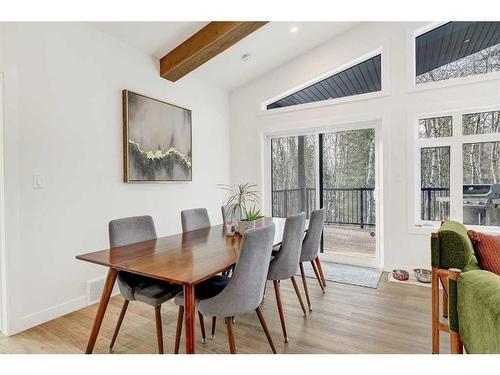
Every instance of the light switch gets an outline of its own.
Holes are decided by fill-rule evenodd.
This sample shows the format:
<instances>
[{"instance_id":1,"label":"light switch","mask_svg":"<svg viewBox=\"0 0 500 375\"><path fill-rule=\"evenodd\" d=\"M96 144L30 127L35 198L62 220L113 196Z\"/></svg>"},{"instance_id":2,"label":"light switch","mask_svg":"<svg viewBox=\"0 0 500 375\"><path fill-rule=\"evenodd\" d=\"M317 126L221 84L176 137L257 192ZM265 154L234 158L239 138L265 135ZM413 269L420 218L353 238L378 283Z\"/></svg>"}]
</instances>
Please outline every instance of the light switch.
<instances>
[{"instance_id":1,"label":"light switch","mask_svg":"<svg viewBox=\"0 0 500 375\"><path fill-rule=\"evenodd\" d=\"M33 188L38 189L42 189L47 187L47 177L46 175L37 173L33 175Z\"/></svg>"}]
</instances>

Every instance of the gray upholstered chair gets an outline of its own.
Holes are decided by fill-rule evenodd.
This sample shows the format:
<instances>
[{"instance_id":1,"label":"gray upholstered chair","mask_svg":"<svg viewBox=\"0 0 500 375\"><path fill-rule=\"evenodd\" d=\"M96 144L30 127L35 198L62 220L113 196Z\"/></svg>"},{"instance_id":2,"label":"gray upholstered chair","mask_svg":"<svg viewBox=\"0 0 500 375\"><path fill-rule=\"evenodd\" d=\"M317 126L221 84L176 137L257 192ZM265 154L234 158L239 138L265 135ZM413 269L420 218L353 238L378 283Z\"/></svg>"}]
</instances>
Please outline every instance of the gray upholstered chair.
<instances>
[{"instance_id":1,"label":"gray upholstered chair","mask_svg":"<svg viewBox=\"0 0 500 375\"><path fill-rule=\"evenodd\" d=\"M225 224L230 224L235 220L240 220L242 216L241 209L235 204L227 204L229 205L225 205L221 206L222 217L224 225Z\"/></svg>"},{"instance_id":2,"label":"gray upholstered chair","mask_svg":"<svg viewBox=\"0 0 500 375\"><path fill-rule=\"evenodd\" d=\"M195 291L196 305L201 300L213 297L222 291L229 282L229 277L222 275L216 275L206 280L195 286ZM184 295L181 291L174 299L175 304L179 306L174 350L175 355L179 353L180 341L182 333L182 329L184 313ZM202 343L206 343L206 335L203 315L198 311L200 326L202 337ZM214 338L216 325L216 317L213 315L212 322L212 339Z\"/></svg>"},{"instance_id":3,"label":"gray upholstered chair","mask_svg":"<svg viewBox=\"0 0 500 375\"><path fill-rule=\"evenodd\" d=\"M234 204L227 204L229 205L225 205L221 206L221 210L223 222L223 224L232 224L234 219L235 220L239 220L242 218L242 214L241 209L238 205ZM223 275L228 276L229 276L232 271L232 269L224 272L223 271ZM214 328L211 330L214 331Z\"/></svg>"},{"instance_id":4,"label":"gray upholstered chair","mask_svg":"<svg viewBox=\"0 0 500 375\"><path fill-rule=\"evenodd\" d=\"M207 210L204 208L196 208L181 211L181 221L183 232L185 232L207 228L209 228L211 225ZM195 287L195 295L197 299L209 298L220 292L227 284L229 280L226 274L211 277ZM184 312L184 294L180 292L174 300L175 304L179 306L177 324L174 353L178 355L182 328ZM202 342L206 343L206 336L204 318L202 314L198 313L202 337ZM212 323L212 338L215 336L216 318L213 316Z\"/></svg>"},{"instance_id":5,"label":"gray upholstered chair","mask_svg":"<svg viewBox=\"0 0 500 375\"><path fill-rule=\"evenodd\" d=\"M159 353L163 354L163 341L161 317L161 304L166 301L173 298L181 291L180 287L167 282L153 279L143 276L126 272L119 271L117 278L120 293L124 299L124 303L120 314L110 346L111 353L128 306L130 301L139 301L154 307L155 309L158 349ZM119 219L110 221L109 226L109 238L111 247L116 248L134 243L157 239L154 223L151 216L138 216Z\"/></svg>"},{"instance_id":6,"label":"gray upholstered chair","mask_svg":"<svg viewBox=\"0 0 500 375\"><path fill-rule=\"evenodd\" d=\"M305 212L287 217L285 224L281 246L274 259L271 261L267 277L267 280L272 280L274 285L278 309L285 343L288 342L284 313L280 293L280 281L283 280L291 279L294 289L302 309L305 317L306 311L294 276L297 271L300 256L305 224Z\"/></svg>"},{"instance_id":7,"label":"gray upholstered chair","mask_svg":"<svg viewBox=\"0 0 500 375\"><path fill-rule=\"evenodd\" d=\"M311 212L307 233L303 241L299 265L304 288L305 294L310 312L312 310L305 273L304 272L303 262L310 262L323 293L325 293L326 284L326 280L324 276L319 257L319 253L325 217L325 209L320 209Z\"/></svg>"},{"instance_id":8,"label":"gray upholstered chair","mask_svg":"<svg viewBox=\"0 0 500 375\"><path fill-rule=\"evenodd\" d=\"M209 217L206 208L197 208L191 209L181 211L181 220L182 228L183 232L187 232L196 230L210 227L211 225Z\"/></svg>"},{"instance_id":9,"label":"gray upholstered chair","mask_svg":"<svg viewBox=\"0 0 500 375\"><path fill-rule=\"evenodd\" d=\"M224 317L227 326L229 346L232 354L236 353L232 317L250 312L255 310L273 353L277 353L260 306L263 299L264 290L266 285L266 276L268 271L275 231L275 224L268 225L268 226L247 230L243 236L239 257L232 276L227 286L218 294L212 298L200 300L198 304L198 309L201 314Z\"/></svg>"}]
</instances>

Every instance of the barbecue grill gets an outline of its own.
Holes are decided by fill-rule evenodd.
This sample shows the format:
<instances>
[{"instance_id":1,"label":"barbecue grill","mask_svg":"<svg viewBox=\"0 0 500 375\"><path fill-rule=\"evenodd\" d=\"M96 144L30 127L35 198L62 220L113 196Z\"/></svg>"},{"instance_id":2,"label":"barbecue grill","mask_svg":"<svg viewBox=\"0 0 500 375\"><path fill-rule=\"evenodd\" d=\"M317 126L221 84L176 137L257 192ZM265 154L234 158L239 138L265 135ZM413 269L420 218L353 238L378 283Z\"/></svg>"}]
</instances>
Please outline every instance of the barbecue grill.
<instances>
[{"instance_id":1,"label":"barbecue grill","mask_svg":"<svg viewBox=\"0 0 500 375\"><path fill-rule=\"evenodd\" d=\"M500 184L463 184L463 198L464 216L463 220L464 224L477 225L487 225L496 226L500 225Z\"/></svg>"}]
</instances>

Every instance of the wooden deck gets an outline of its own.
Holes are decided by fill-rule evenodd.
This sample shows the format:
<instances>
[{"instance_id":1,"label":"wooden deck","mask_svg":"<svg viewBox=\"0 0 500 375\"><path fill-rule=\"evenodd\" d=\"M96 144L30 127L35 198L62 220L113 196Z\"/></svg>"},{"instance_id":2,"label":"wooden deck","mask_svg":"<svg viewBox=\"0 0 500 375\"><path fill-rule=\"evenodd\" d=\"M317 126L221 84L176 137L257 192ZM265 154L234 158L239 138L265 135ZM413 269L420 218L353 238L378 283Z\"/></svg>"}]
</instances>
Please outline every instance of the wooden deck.
<instances>
[{"instance_id":1,"label":"wooden deck","mask_svg":"<svg viewBox=\"0 0 500 375\"><path fill-rule=\"evenodd\" d=\"M362 257L375 257L376 253L376 238L370 234L375 233L375 228L363 228L352 226L327 225L324 229L324 252L328 254Z\"/></svg>"}]
</instances>

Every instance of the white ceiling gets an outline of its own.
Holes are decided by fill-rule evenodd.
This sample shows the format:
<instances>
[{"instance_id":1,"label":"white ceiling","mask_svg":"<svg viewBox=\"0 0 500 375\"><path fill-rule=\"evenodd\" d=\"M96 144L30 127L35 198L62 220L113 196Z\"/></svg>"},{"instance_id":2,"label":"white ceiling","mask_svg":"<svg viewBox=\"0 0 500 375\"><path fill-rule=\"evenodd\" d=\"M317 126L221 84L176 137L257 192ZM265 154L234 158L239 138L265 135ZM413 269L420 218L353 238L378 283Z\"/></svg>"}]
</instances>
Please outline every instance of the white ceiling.
<instances>
[{"instance_id":1,"label":"white ceiling","mask_svg":"<svg viewBox=\"0 0 500 375\"><path fill-rule=\"evenodd\" d=\"M231 90L246 83L338 35L355 26L357 22L270 22L203 65L190 74L226 89ZM209 22L91 22L93 26L148 54L159 59ZM246 53L252 54L250 60L246 62L242 61L241 56ZM291 33L290 29L294 26L298 28L295 33Z\"/></svg>"},{"instance_id":2,"label":"white ceiling","mask_svg":"<svg viewBox=\"0 0 500 375\"><path fill-rule=\"evenodd\" d=\"M193 34L205 26L209 22L91 22L89 23L102 31L119 39L123 42L140 50L149 55L160 58L173 49Z\"/></svg>"}]
</instances>

